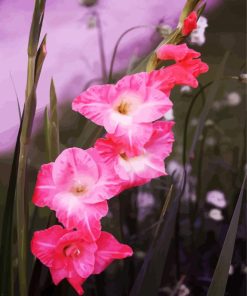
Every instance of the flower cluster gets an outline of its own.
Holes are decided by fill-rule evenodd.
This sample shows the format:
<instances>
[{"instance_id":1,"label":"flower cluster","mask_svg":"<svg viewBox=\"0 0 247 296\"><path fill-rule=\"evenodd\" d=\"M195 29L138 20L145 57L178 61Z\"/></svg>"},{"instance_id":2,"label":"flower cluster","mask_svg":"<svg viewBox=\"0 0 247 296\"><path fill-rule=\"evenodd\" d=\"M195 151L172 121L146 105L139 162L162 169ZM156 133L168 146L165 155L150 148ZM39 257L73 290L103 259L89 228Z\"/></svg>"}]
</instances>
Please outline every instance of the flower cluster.
<instances>
[{"instance_id":1,"label":"flower cluster","mask_svg":"<svg viewBox=\"0 0 247 296\"><path fill-rule=\"evenodd\" d=\"M164 160L171 152L174 139L172 130L173 122L160 120L166 112L172 109L172 103L168 96L175 85L188 85L192 87L197 87L198 83L196 78L202 73L206 72L209 67L199 59L200 54L184 45L163 45L157 51L158 58L162 60L175 60L174 64L149 73L145 72L127 76L118 81L115 85L111 84L92 86L75 98L72 104L72 109L78 112L95 123L104 127L107 132L103 138L98 139L93 147L86 150L78 148L70 148L63 151L54 162L43 165L39 172L33 198L34 204L40 207L46 206L55 211L57 219L64 227L56 225L42 231L35 232L31 245L33 254L44 264L49 267L54 283L58 284L62 279L67 279L80 296L83 292L81 285L89 275L101 273L114 259L121 259L132 255L132 250L129 246L119 243L111 234L101 231L101 218L107 215L108 207L107 201L127 188L140 185L148 182L152 179L166 174Z\"/></svg>"}]
</instances>

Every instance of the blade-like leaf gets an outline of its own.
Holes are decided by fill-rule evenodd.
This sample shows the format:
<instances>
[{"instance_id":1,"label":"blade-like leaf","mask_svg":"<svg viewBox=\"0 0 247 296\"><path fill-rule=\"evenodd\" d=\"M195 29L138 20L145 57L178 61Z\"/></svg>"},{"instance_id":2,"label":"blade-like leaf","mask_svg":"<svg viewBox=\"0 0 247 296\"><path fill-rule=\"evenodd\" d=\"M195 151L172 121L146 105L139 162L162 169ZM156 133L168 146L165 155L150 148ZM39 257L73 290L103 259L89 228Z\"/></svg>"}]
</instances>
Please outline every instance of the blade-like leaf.
<instances>
[{"instance_id":1,"label":"blade-like leaf","mask_svg":"<svg viewBox=\"0 0 247 296\"><path fill-rule=\"evenodd\" d=\"M231 262L235 243L241 210L246 180L246 174L245 176L242 185L241 189L235 209L227 232L217 265L208 291L207 296L224 296Z\"/></svg>"},{"instance_id":2,"label":"blade-like leaf","mask_svg":"<svg viewBox=\"0 0 247 296\"><path fill-rule=\"evenodd\" d=\"M49 162L52 161L51 152L51 146L50 129L50 121L48 107L45 108L44 117L44 132L46 148L45 150L46 150L47 159Z\"/></svg>"},{"instance_id":3,"label":"blade-like leaf","mask_svg":"<svg viewBox=\"0 0 247 296\"><path fill-rule=\"evenodd\" d=\"M59 145L60 147L59 132L58 114L57 109L57 97L55 89L55 87L53 79L51 80L50 91L50 138L50 144L51 142L50 149L51 161L52 161L56 160L54 159L58 156L60 149Z\"/></svg>"},{"instance_id":4,"label":"blade-like leaf","mask_svg":"<svg viewBox=\"0 0 247 296\"><path fill-rule=\"evenodd\" d=\"M129 296L143 296L158 295L158 291L160 284L168 252L170 245L174 232L176 219L179 203L179 195L177 195L173 201L165 216L165 219L162 226L160 227L159 238L151 246L147 254L143 264L131 291Z\"/></svg>"},{"instance_id":5,"label":"blade-like leaf","mask_svg":"<svg viewBox=\"0 0 247 296\"><path fill-rule=\"evenodd\" d=\"M37 53L35 61L35 76L34 81L35 85L37 85L40 75L45 58L47 53L46 48L46 35L47 37L46 33L43 39L37 52Z\"/></svg>"},{"instance_id":6,"label":"blade-like leaf","mask_svg":"<svg viewBox=\"0 0 247 296\"><path fill-rule=\"evenodd\" d=\"M10 74L10 78L12 83L16 98L18 108L18 112L20 121L21 121L21 117L22 117L20 104L19 99L15 85L11 72Z\"/></svg>"},{"instance_id":7,"label":"blade-like leaf","mask_svg":"<svg viewBox=\"0 0 247 296\"><path fill-rule=\"evenodd\" d=\"M6 200L4 209L3 214L2 226L1 239L0 262L0 295L13 295L12 265L12 230L14 210L15 191L17 179L18 163L19 154L20 150L20 135L22 123L21 119L21 124L19 130L16 142L14 154L9 182Z\"/></svg>"},{"instance_id":8,"label":"blade-like leaf","mask_svg":"<svg viewBox=\"0 0 247 296\"><path fill-rule=\"evenodd\" d=\"M35 5L32 20L32 22L29 35L28 51L28 55L31 56L35 56L38 46L41 30L43 21L44 13L45 8L46 0L37 0L36 2L35 0Z\"/></svg>"}]
</instances>

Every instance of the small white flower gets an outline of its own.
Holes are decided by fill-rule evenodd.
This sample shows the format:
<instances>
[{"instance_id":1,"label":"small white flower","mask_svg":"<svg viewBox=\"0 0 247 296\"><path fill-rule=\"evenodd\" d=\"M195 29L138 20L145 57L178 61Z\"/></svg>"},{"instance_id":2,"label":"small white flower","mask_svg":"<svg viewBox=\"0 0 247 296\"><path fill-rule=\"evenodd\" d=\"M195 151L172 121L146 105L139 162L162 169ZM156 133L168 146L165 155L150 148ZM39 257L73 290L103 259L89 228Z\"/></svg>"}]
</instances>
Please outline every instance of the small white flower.
<instances>
[{"instance_id":1,"label":"small white flower","mask_svg":"<svg viewBox=\"0 0 247 296\"><path fill-rule=\"evenodd\" d=\"M211 209L208 214L209 218L210 218L216 221L222 221L223 219L223 218L221 210L217 209Z\"/></svg>"},{"instance_id":2,"label":"small white flower","mask_svg":"<svg viewBox=\"0 0 247 296\"><path fill-rule=\"evenodd\" d=\"M190 291L186 285L182 284L179 289L178 294L178 296L186 296L190 294Z\"/></svg>"},{"instance_id":3,"label":"small white flower","mask_svg":"<svg viewBox=\"0 0 247 296\"><path fill-rule=\"evenodd\" d=\"M166 112L164 116L165 120L170 121L174 120L174 116L173 109L171 109L167 112Z\"/></svg>"},{"instance_id":4,"label":"small white flower","mask_svg":"<svg viewBox=\"0 0 247 296\"><path fill-rule=\"evenodd\" d=\"M239 93L235 92L232 92L228 94L226 98L225 105L230 106L236 106L240 104L241 102L241 95L240 97Z\"/></svg>"},{"instance_id":5,"label":"small white flower","mask_svg":"<svg viewBox=\"0 0 247 296\"><path fill-rule=\"evenodd\" d=\"M247 274L247 266L246 265L242 265L242 270L241 268L242 272L242 273Z\"/></svg>"},{"instance_id":6,"label":"small white flower","mask_svg":"<svg viewBox=\"0 0 247 296\"><path fill-rule=\"evenodd\" d=\"M244 83L247 83L247 73L243 73L239 75L239 80Z\"/></svg>"},{"instance_id":7,"label":"small white flower","mask_svg":"<svg viewBox=\"0 0 247 296\"><path fill-rule=\"evenodd\" d=\"M207 191L206 200L207 202L219 208L225 208L227 203L223 192L217 190L213 190L208 192Z\"/></svg>"},{"instance_id":8,"label":"small white flower","mask_svg":"<svg viewBox=\"0 0 247 296\"><path fill-rule=\"evenodd\" d=\"M233 265L230 265L229 270L229 275L232 275L234 273L234 269Z\"/></svg>"},{"instance_id":9,"label":"small white flower","mask_svg":"<svg viewBox=\"0 0 247 296\"><path fill-rule=\"evenodd\" d=\"M184 85L185 86L181 86L180 91L182 93L186 94L191 93L192 89L190 86Z\"/></svg>"},{"instance_id":10,"label":"small white flower","mask_svg":"<svg viewBox=\"0 0 247 296\"><path fill-rule=\"evenodd\" d=\"M216 145L216 139L213 137L207 137L205 141L206 145L207 145L211 147Z\"/></svg>"},{"instance_id":11,"label":"small white flower","mask_svg":"<svg viewBox=\"0 0 247 296\"><path fill-rule=\"evenodd\" d=\"M202 46L205 42L206 41L205 34L205 30L208 25L207 18L203 16L201 16L198 20L197 24L197 28L191 32L190 37L190 42L191 44L195 44L199 46Z\"/></svg>"}]
</instances>

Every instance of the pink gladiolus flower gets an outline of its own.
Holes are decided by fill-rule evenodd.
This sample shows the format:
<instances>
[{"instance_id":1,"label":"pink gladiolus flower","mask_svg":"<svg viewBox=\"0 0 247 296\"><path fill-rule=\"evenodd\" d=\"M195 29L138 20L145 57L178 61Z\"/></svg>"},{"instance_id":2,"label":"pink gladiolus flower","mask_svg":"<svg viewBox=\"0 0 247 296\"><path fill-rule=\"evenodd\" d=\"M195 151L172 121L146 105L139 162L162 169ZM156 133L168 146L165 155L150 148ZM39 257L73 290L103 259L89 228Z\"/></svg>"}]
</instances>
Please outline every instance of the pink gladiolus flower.
<instances>
[{"instance_id":1,"label":"pink gladiolus flower","mask_svg":"<svg viewBox=\"0 0 247 296\"><path fill-rule=\"evenodd\" d=\"M116 85L108 85L110 84L92 86L75 99L72 104L72 110L77 111L97 124L104 126L108 133L126 140L130 146L143 145L150 137L152 133L152 126L150 123L162 117L164 113L168 111L172 107L172 103L169 99L168 96L151 84L147 85L145 77L149 74L139 73L132 75L126 76L119 81Z\"/></svg>"},{"instance_id":2,"label":"pink gladiolus flower","mask_svg":"<svg viewBox=\"0 0 247 296\"><path fill-rule=\"evenodd\" d=\"M189 35L193 30L197 28L197 13L194 11L193 11L188 15L189 16L185 18L182 29L182 34L185 36Z\"/></svg>"},{"instance_id":3,"label":"pink gladiolus flower","mask_svg":"<svg viewBox=\"0 0 247 296\"><path fill-rule=\"evenodd\" d=\"M130 149L124 141L120 141L108 134L105 138L97 140L95 147L109 167L113 167L114 171L119 177L122 184L123 188L140 185L150 181L152 179L166 174L164 166L164 160L171 152L174 139L172 131L173 122L167 122L160 121L153 123L153 132L148 142L144 144L144 146Z\"/></svg>"},{"instance_id":4,"label":"pink gladiolus flower","mask_svg":"<svg viewBox=\"0 0 247 296\"><path fill-rule=\"evenodd\" d=\"M67 279L80 296L83 294L82 283L92 274L97 274L101 272L115 259L122 259L132 255L133 253L132 249L128 246L120 243L110 234L106 232L102 232L98 240L94 242L88 242L84 239L82 231L70 231L61 227L61 226L56 225L44 230L35 232L31 244L31 251L40 261L50 269L52 279L55 284L56 285L64 279Z\"/></svg>"},{"instance_id":5,"label":"pink gladiolus flower","mask_svg":"<svg viewBox=\"0 0 247 296\"><path fill-rule=\"evenodd\" d=\"M162 60L174 60L176 63L173 65L169 66L164 69L169 73L171 78L173 77L174 84L181 84L188 85L194 88L198 86L198 82L196 78L201 74L208 71L208 65L200 60L200 53L188 48L186 44L182 44L180 45L164 45L159 48L156 53L158 58Z\"/></svg>"},{"instance_id":6,"label":"pink gladiolus flower","mask_svg":"<svg viewBox=\"0 0 247 296\"><path fill-rule=\"evenodd\" d=\"M107 214L108 208L106 200L116 195L119 191L119 186L116 177L109 168L105 166L97 152L93 148L86 151L78 148L71 148L63 151L57 158L54 163L45 164L41 168L39 172L33 197L34 204L41 207L47 206L56 211L56 215L58 219L63 225L69 229L77 228L81 230L85 239L89 241L94 240L98 238L101 230L100 219Z\"/></svg>"}]
</instances>

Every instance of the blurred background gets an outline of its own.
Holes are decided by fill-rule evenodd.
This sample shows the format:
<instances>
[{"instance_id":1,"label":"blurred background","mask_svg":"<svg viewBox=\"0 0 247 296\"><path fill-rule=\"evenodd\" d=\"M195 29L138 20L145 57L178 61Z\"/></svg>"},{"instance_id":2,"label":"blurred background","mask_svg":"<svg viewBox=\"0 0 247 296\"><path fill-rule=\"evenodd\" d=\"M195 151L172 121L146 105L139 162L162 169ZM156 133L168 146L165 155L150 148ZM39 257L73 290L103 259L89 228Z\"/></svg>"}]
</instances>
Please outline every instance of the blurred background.
<instances>
[{"instance_id":1,"label":"blurred background","mask_svg":"<svg viewBox=\"0 0 247 296\"><path fill-rule=\"evenodd\" d=\"M171 93L171 99L174 103L174 113L165 114L166 120L175 120L175 143L172 155L166 161L166 168L169 175L153 181L147 185L126 191L119 197L120 203L115 199L110 200L110 213L103 221L103 228L117 236L119 240L132 246L135 252L132 258L112 264L102 275L91 278L85 285L86 295L112 296L119 295L136 296L135 290L130 291L148 259L155 252L157 257L153 269L159 271L161 282L158 293L149 292L150 296L180 295L206 295L214 272L239 194L244 175L247 168L246 153L246 87L243 76L246 72L246 2L242 0L210 0L199 22L198 29L186 40L189 46L202 53L202 60L209 64L209 72L200 78L200 87L195 90L185 87L178 87ZM61 150L74 146L88 148L88 139L94 137L95 126L88 123L85 129L85 118L71 110L71 100L90 85L104 83L111 71L115 81L129 72L175 28L185 1L143 0L116 1L112 0L55 0L47 2L42 33L47 33L47 55L37 92L37 111L35 116L28 162L28 183L26 195L30 201L38 170L41 164L48 162L44 132L44 107L49 104L49 93L50 81L53 76L57 93ZM18 103L22 112L25 96L28 38L34 3L30 0L0 0L0 54L1 60L0 83L1 92L0 111L0 218L3 214L16 138L20 122ZM247 270L246 255L246 200L244 200L225 295L245 295ZM40 290L34 295L76 295L65 282L58 289L52 285L45 268L39 283ZM49 209L37 209L30 203L30 238L34 230L46 228ZM209 96L212 83L226 52L229 52L220 85L212 101ZM205 107L209 110L202 133L194 148L192 144L196 128L200 122L200 116ZM164 202L170 198L170 205L164 219L160 217ZM182 183L185 187L179 204L174 203ZM154 239L160 242L155 250L151 247ZM34 261L30 254L29 271ZM186 170L186 182L182 182L184 170ZM17 268L15 257L12 264ZM118 49L113 60L114 49Z\"/></svg>"}]
</instances>

